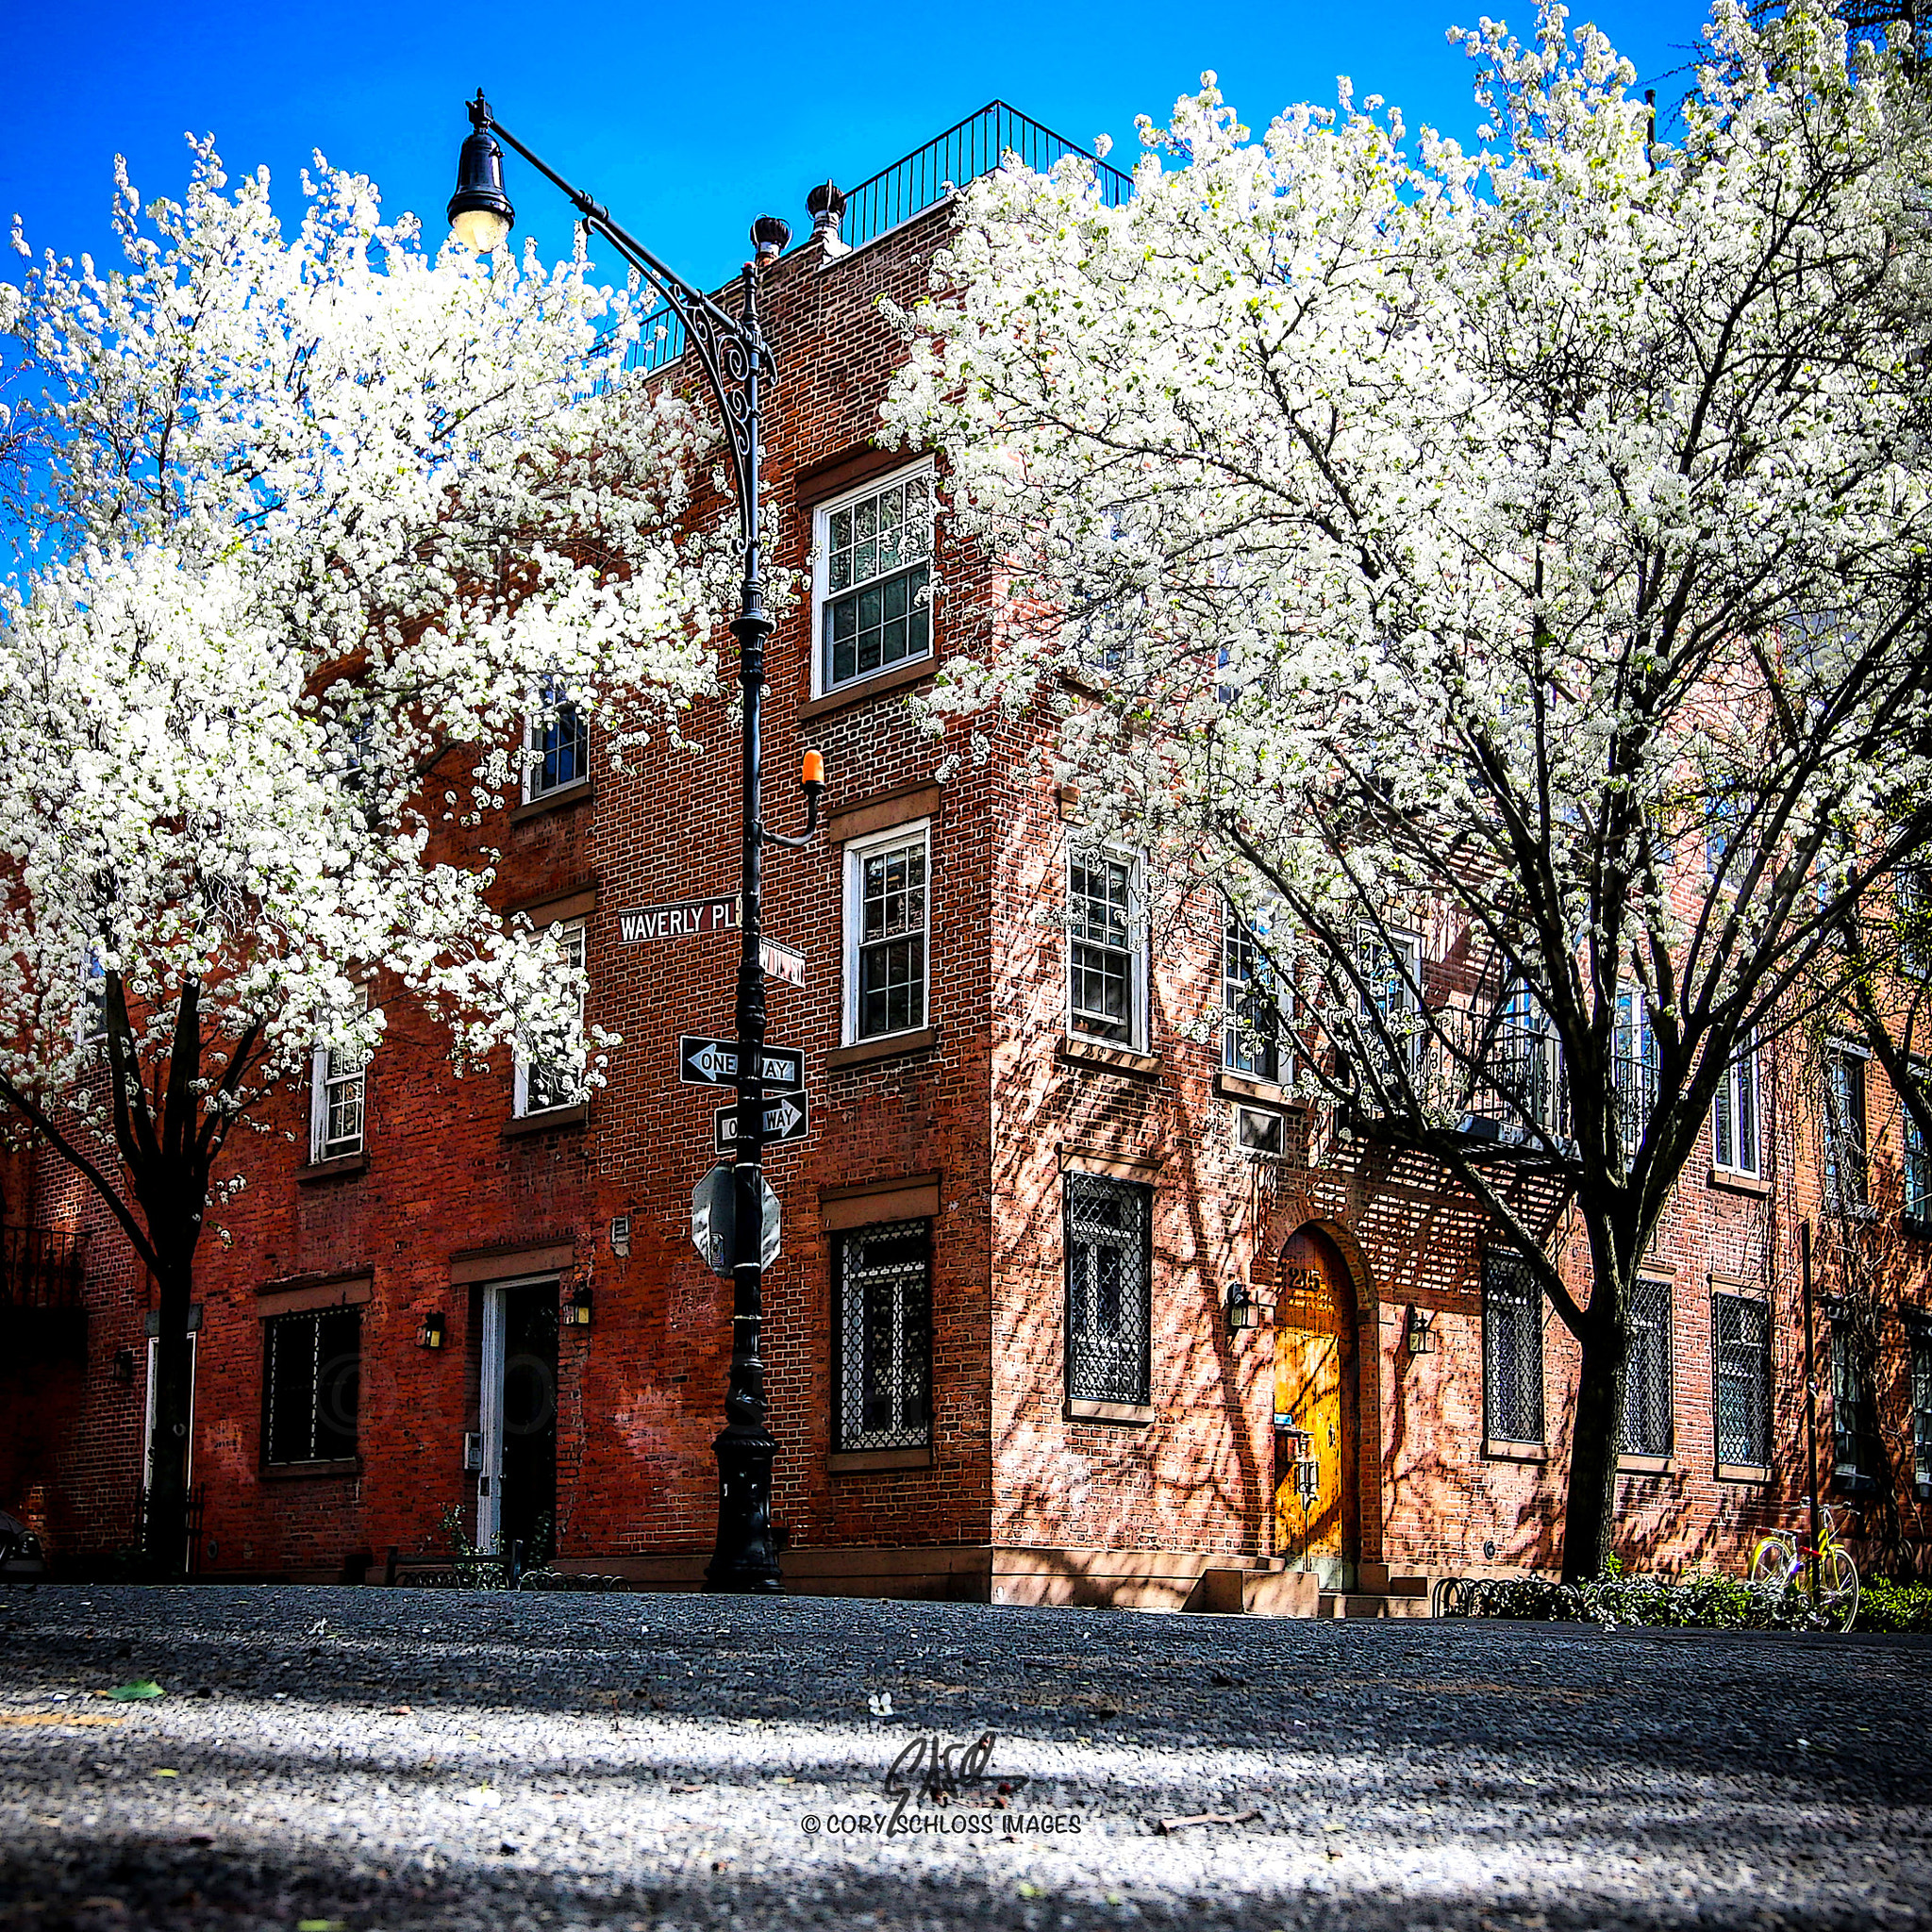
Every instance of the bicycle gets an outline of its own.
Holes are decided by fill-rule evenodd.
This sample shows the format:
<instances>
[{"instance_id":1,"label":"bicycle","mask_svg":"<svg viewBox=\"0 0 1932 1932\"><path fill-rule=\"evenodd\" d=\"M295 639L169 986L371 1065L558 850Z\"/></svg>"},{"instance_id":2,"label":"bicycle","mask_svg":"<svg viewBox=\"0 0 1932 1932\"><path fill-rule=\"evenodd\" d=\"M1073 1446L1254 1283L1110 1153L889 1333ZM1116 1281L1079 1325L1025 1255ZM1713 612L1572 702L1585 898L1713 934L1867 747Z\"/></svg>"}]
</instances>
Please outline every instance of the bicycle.
<instances>
[{"instance_id":1,"label":"bicycle","mask_svg":"<svg viewBox=\"0 0 1932 1932\"><path fill-rule=\"evenodd\" d=\"M1768 1533L1755 1547L1748 1583L1780 1599L1794 1591L1810 1597L1809 1581L1801 1584L1814 1559L1817 1566L1817 1594L1812 1608L1827 1624L1849 1632L1857 1617L1860 1588L1857 1568L1847 1549L1835 1534L1830 1508L1823 1510L1816 1550L1801 1546L1794 1531L1778 1530Z\"/></svg>"}]
</instances>

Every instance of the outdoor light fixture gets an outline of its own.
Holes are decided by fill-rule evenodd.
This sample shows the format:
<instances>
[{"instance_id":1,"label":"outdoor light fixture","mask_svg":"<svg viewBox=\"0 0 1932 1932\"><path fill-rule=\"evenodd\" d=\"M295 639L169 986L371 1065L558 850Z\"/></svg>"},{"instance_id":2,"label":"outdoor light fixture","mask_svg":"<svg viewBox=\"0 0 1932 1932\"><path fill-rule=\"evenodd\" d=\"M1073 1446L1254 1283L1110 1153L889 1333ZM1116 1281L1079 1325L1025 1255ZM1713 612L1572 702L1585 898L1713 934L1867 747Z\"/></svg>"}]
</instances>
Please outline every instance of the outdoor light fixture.
<instances>
[{"instance_id":1,"label":"outdoor light fixture","mask_svg":"<svg viewBox=\"0 0 1932 1932\"><path fill-rule=\"evenodd\" d=\"M425 1314L418 1332L418 1346L433 1351L440 1350L444 1346L446 1328L446 1317L442 1311L431 1311Z\"/></svg>"},{"instance_id":2,"label":"outdoor light fixture","mask_svg":"<svg viewBox=\"0 0 1932 1932\"><path fill-rule=\"evenodd\" d=\"M764 846L801 847L815 831L824 781L822 758L808 753L800 774L808 808L805 833L789 838L766 827L761 805L764 649L774 624L763 604L763 536L759 512L762 389L777 371L758 313L759 269L782 255L791 237L788 223L762 215L751 226L755 258L741 266L735 314L660 261L588 193L575 187L496 122L480 91L467 108L473 131L464 143L449 218L459 238L480 247L500 244L515 217L503 184L500 142L525 158L572 201L581 220L658 291L685 330L686 353L714 397L724 433L723 455L740 516L740 598L730 627L739 647L741 766L739 956L734 1021L737 1131L730 1168L733 1208L731 1344L723 1428L713 1441L718 1472L717 1541L705 1580L712 1591L774 1591L783 1587L770 1513L772 1465L777 1445L770 1431L762 1358L766 1014L761 883ZM572 1325L589 1325L591 1295L583 1287L560 1311Z\"/></svg>"},{"instance_id":3,"label":"outdoor light fixture","mask_svg":"<svg viewBox=\"0 0 1932 1932\"><path fill-rule=\"evenodd\" d=\"M1252 1298L1245 1284L1237 1280L1229 1283L1226 1290L1225 1313L1227 1330L1231 1336L1242 1330L1265 1326L1274 1313L1272 1306Z\"/></svg>"},{"instance_id":4,"label":"outdoor light fixture","mask_svg":"<svg viewBox=\"0 0 1932 1932\"><path fill-rule=\"evenodd\" d=\"M1437 1340L1434 1330L1435 1313L1411 1304L1407 1308L1405 1323L1405 1341L1408 1355L1415 1357L1437 1352Z\"/></svg>"},{"instance_id":5,"label":"outdoor light fixture","mask_svg":"<svg viewBox=\"0 0 1932 1932\"><path fill-rule=\"evenodd\" d=\"M588 1285L579 1283L563 1308L563 1318L565 1325L587 1327L592 1324L592 1292Z\"/></svg>"},{"instance_id":6,"label":"outdoor light fixture","mask_svg":"<svg viewBox=\"0 0 1932 1932\"><path fill-rule=\"evenodd\" d=\"M468 105L473 131L463 143L459 158L457 189L447 207L448 220L458 240L477 253L491 253L504 242L514 224L514 211L504 189L502 148L491 132L491 113L480 89L475 102Z\"/></svg>"}]
</instances>

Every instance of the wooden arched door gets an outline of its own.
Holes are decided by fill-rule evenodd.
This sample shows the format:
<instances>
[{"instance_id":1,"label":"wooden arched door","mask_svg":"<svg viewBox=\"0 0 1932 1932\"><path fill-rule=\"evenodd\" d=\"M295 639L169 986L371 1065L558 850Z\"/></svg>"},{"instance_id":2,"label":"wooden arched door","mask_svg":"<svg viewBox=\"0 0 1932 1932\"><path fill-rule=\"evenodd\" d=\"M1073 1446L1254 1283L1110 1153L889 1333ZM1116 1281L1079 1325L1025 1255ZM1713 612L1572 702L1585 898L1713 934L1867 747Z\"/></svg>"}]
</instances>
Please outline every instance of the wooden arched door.
<instances>
[{"instance_id":1,"label":"wooden arched door","mask_svg":"<svg viewBox=\"0 0 1932 1932\"><path fill-rule=\"evenodd\" d=\"M1276 1552L1293 1562L1323 1572L1324 1586L1351 1588L1359 1549L1357 1427L1358 1416L1354 1294L1345 1264L1332 1242L1311 1226L1291 1236L1282 1254L1276 1311L1274 1407Z\"/></svg>"}]
</instances>

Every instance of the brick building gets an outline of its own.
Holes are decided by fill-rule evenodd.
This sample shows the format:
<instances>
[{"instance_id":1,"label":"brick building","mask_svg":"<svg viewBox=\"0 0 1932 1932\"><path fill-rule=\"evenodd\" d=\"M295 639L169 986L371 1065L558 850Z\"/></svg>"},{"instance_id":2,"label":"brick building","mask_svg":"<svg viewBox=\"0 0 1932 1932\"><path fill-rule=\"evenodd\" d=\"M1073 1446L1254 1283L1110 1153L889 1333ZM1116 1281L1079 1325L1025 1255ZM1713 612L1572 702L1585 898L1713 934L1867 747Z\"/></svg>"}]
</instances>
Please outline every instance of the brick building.
<instances>
[{"instance_id":1,"label":"brick building","mask_svg":"<svg viewBox=\"0 0 1932 1932\"><path fill-rule=\"evenodd\" d=\"M1426 1165L1290 1102L1266 1054L1226 1024L1250 959L1218 896L1150 897L1135 854L1083 844L1077 805L1038 777L1030 724L994 724L990 758L920 735L904 701L996 608L997 588L975 560L926 543L931 462L874 445L878 403L897 352L876 304L921 294L950 211L916 183L965 177L1031 126L992 108L852 195L843 238L824 225L767 272L764 311L782 377L768 414L767 489L784 515L776 559L804 585L769 645L768 761L780 774L816 745L830 777L825 837L768 867L765 929L807 956L804 986L772 983L772 1041L804 1049L811 1129L767 1156L784 1212L783 1256L767 1274L765 1356L788 1583L792 1589L1301 1610L1404 1607L1428 1574L1550 1566L1565 1462L1570 1341L1467 1202ZM366 1070L321 1064L272 1132L232 1143L248 1183L200 1256L192 1457L194 1562L205 1576L379 1579L390 1556L443 1556L452 1534L665 1587L694 1585L710 1552L731 1290L692 1250L690 1194L712 1162L717 1090L678 1080L676 1036L730 1032L735 936L627 939L621 914L734 891L738 769L722 707L691 728L708 748L611 770L564 726L499 826L501 908L581 936L593 1020L624 1040L588 1107L551 1107L541 1067L455 1074L426 1020L376 979L388 1033ZM1797 1523L1806 1484L1798 1223L1839 1228L1821 1274L1822 1457L1840 1495L1908 1551L1932 1526L1932 1337L1920 1327L1932 1176L1874 1067L1836 1047L1812 1068L1793 1047L1740 1074L1656 1244L1620 1481L1621 1543L1632 1562L1736 1564L1760 1526ZM0 1505L38 1529L56 1563L85 1571L133 1541L142 1476L151 1297L139 1267L78 1181L47 1157L6 1169ZM1524 1173L1522 1202L1579 1274L1587 1262L1559 1203ZM1824 1080L1858 1140L1822 1138Z\"/></svg>"}]
</instances>

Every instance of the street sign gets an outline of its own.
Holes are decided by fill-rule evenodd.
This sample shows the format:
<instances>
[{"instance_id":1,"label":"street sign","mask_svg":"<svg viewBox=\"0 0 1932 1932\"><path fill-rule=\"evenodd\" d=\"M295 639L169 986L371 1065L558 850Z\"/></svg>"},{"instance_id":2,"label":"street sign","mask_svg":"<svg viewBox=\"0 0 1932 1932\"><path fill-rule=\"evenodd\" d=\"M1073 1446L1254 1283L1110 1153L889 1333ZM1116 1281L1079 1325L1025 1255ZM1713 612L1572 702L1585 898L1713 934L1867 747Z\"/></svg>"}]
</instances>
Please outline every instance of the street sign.
<instances>
[{"instance_id":1,"label":"street sign","mask_svg":"<svg viewBox=\"0 0 1932 1932\"><path fill-rule=\"evenodd\" d=\"M619 912L618 919L620 942L631 943L693 937L722 931L736 931L740 925L740 894L735 893L704 899L675 902L660 906Z\"/></svg>"},{"instance_id":2,"label":"street sign","mask_svg":"<svg viewBox=\"0 0 1932 1932\"><path fill-rule=\"evenodd\" d=\"M806 955L776 941L760 940L760 961L762 970L767 976L802 988L805 983Z\"/></svg>"},{"instance_id":3,"label":"street sign","mask_svg":"<svg viewBox=\"0 0 1932 1932\"><path fill-rule=\"evenodd\" d=\"M764 1108L762 1140L768 1143L804 1139L809 1130L809 1102L803 1092L788 1092L774 1096ZM714 1116L715 1151L722 1157L736 1152L738 1108L729 1106L716 1109Z\"/></svg>"},{"instance_id":4,"label":"street sign","mask_svg":"<svg viewBox=\"0 0 1932 1932\"><path fill-rule=\"evenodd\" d=\"M735 1215L735 1170L727 1166L711 1169L696 1185L691 1199L692 1242L713 1274L728 1278L733 1274ZM760 1267L770 1269L781 1255L781 1216L778 1199L761 1175L762 1220Z\"/></svg>"},{"instance_id":5,"label":"street sign","mask_svg":"<svg viewBox=\"0 0 1932 1932\"><path fill-rule=\"evenodd\" d=\"M679 1078L685 1084L735 1085L738 1058L736 1041L702 1036L679 1035ZM801 1090L805 1083L802 1049L766 1046L762 1061L762 1081L769 1092Z\"/></svg>"}]
</instances>

